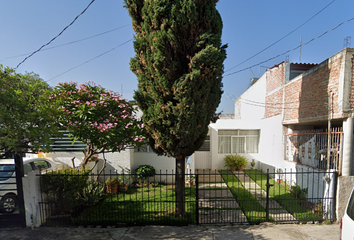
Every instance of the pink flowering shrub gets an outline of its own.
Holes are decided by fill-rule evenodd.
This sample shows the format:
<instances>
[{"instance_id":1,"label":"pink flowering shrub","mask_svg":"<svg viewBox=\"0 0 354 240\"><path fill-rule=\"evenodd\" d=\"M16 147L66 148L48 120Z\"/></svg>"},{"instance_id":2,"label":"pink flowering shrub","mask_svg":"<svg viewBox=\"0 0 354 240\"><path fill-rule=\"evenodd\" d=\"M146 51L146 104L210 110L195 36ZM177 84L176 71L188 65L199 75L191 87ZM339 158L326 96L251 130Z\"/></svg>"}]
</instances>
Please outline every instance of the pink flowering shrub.
<instances>
[{"instance_id":1,"label":"pink flowering shrub","mask_svg":"<svg viewBox=\"0 0 354 240\"><path fill-rule=\"evenodd\" d=\"M87 145L83 165L85 166L90 157L94 154L110 151L114 152L123 150L128 146L141 146L143 143L144 127L143 123L135 118L134 114L134 110L131 104L117 93L105 89L91 82L79 85L72 83L60 83L54 90L50 98L53 105L60 113L60 119L57 120L68 130L73 141L78 140L83 142Z\"/></svg>"}]
</instances>

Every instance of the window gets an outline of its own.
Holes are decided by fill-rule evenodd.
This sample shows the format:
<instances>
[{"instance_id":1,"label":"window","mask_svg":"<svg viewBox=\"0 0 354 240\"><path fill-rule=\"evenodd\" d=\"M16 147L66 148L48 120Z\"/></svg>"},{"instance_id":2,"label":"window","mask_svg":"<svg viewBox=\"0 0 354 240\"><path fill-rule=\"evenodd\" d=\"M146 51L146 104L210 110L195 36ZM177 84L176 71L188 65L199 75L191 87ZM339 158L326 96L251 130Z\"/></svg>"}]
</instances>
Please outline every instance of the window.
<instances>
[{"instance_id":1,"label":"window","mask_svg":"<svg viewBox=\"0 0 354 240\"><path fill-rule=\"evenodd\" d=\"M347 210L347 214L353 221L354 219L354 189L351 195L350 201L349 201Z\"/></svg>"},{"instance_id":2,"label":"window","mask_svg":"<svg viewBox=\"0 0 354 240\"><path fill-rule=\"evenodd\" d=\"M15 165L11 164L3 164L5 165L0 165L0 181L4 181L9 179L13 174L15 170Z\"/></svg>"},{"instance_id":3,"label":"window","mask_svg":"<svg viewBox=\"0 0 354 240\"><path fill-rule=\"evenodd\" d=\"M218 154L225 154L246 153L258 153L258 146L259 142L260 130L218 130Z\"/></svg>"},{"instance_id":4,"label":"window","mask_svg":"<svg viewBox=\"0 0 354 240\"><path fill-rule=\"evenodd\" d=\"M40 160L42 161L35 161L34 164L36 168L36 169L43 170L47 169L51 167L50 163L46 162L48 161Z\"/></svg>"}]
</instances>

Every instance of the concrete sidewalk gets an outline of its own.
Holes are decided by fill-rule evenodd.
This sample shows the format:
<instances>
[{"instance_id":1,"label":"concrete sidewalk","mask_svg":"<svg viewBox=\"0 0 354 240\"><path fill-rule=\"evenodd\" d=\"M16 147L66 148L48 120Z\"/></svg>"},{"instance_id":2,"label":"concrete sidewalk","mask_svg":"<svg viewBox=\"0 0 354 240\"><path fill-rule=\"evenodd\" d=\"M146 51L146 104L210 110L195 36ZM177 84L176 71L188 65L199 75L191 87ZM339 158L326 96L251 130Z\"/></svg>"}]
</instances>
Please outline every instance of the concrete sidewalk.
<instances>
[{"instance_id":1,"label":"concrete sidewalk","mask_svg":"<svg viewBox=\"0 0 354 240\"><path fill-rule=\"evenodd\" d=\"M339 239L340 235L339 224L325 225L303 224L305 225L289 224L276 225L272 224L265 224L263 225L241 226L188 226L182 227L160 226L148 226L120 228L54 228L44 227L33 229L0 229L0 239L13 240L67 240L75 239L94 240L117 240L146 239L196 239L215 240L234 239L257 240L285 240L309 239L314 240L318 239L325 240L330 240Z\"/></svg>"}]
</instances>

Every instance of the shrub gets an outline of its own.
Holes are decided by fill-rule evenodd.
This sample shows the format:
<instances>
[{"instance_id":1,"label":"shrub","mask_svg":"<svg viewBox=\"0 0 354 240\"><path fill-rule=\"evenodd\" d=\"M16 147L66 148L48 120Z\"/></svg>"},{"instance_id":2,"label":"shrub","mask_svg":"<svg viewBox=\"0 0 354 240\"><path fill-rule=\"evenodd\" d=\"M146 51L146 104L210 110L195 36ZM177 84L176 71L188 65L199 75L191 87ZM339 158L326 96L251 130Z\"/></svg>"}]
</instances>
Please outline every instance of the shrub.
<instances>
[{"instance_id":1,"label":"shrub","mask_svg":"<svg viewBox=\"0 0 354 240\"><path fill-rule=\"evenodd\" d=\"M55 207L52 213L57 214L62 212L67 213L72 213L80 204L79 200L82 193L87 185L89 175L89 171L80 171L72 169L60 169L62 170L53 171L41 176L40 180L42 193L46 194L45 195L46 201L53 203Z\"/></svg>"},{"instance_id":2,"label":"shrub","mask_svg":"<svg viewBox=\"0 0 354 240\"><path fill-rule=\"evenodd\" d=\"M240 155L236 153L235 155L226 155L224 159L225 161L225 162L224 166L227 167L236 168L234 169L239 170L241 168L245 168L247 166L248 162L248 161L247 157L243 156Z\"/></svg>"},{"instance_id":3,"label":"shrub","mask_svg":"<svg viewBox=\"0 0 354 240\"><path fill-rule=\"evenodd\" d=\"M152 177L155 176L156 172L156 171L154 167L150 165L140 165L135 171L135 172L137 175L138 179L142 180L146 180L148 177Z\"/></svg>"},{"instance_id":4,"label":"shrub","mask_svg":"<svg viewBox=\"0 0 354 240\"><path fill-rule=\"evenodd\" d=\"M79 199L83 207L89 207L98 205L99 203L103 201L106 195L105 196L105 191L104 184L99 184L98 182L92 181L88 181L86 186L83 188L81 194L80 192L80 197Z\"/></svg>"},{"instance_id":5,"label":"shrub","mask_svg":"<svg viewBox=\"0 0 354 240\"><path fill-rule=\"evenodd\" d=\"M301 189L300 186L296 185L294 185L290 187L290 194L298 199L306 199L306 196L308 192L308 188Z\"/></svg>"}]
</instances>

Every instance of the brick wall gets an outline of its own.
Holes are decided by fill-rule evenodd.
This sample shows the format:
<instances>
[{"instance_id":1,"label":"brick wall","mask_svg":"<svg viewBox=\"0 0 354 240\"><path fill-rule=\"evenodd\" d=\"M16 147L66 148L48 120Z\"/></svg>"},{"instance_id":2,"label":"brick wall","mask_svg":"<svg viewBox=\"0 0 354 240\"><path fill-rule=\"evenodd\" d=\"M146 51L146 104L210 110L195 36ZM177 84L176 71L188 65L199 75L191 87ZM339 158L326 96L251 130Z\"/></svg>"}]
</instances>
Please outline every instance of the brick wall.
<instances>
[{"instance_id":1,"label":"brick wall","mask_svg":"<svg viewBox=\"0 0 354 240\"><path fill-rule=\"evenodd\" d=\"M351 77L352 81L350 94L350 106L352 110L354 107L354 57L352 60L352 79Z\"/></svg>"},{"instance_id":2,"label":"brick wall","mask_svg":"<svg viewBox=\"0 0 354 240\"><path fill-rule=\"evenodd\" d=\"M283 86L283 85L285 81L285 64L287 64L283 62L273 67L269 70L267 72L267 80L266 89L267 95L277 89Z\"/></svg>"},{"instance_id":3,"label":"brick wall","mask_svg":"<svg viewBox=\"0 0 354 240\"><path fill-rule=\"evenodd\" d=\"M283 92L282 88L285 82L285 69L286 63L283 62L275 66L266 72L266 79L267 77L266 86L266 101L265 118L268 118L273 117L282 113Z\"/></svg>"},{"instance_id":4,"label":"brick wall","mask_svg":"<svg viewBox=\"0 0 354 240\"><path fill-rule=\"evenodd\" d=\"M284 109L284 121L301 122L301 121L324 120L328 119L328 92L332 89L333 96L331 100L332 102L331 106L333 115L340 113L339 107L340 103L338 99L339 78L342 56L327 62L329 64L322 64L314 69L317 69L300 78L290 82L285 87L285 100L287 108Z\"/></svg>"},{"instance_id":5,"label":"brick wall","mask_svg":"<svg viewBox=\"0 0 354 240\"><path fill-rule=\"evenodd\" d=\"M345 54L338 54L304 74L292 80L288 83L284 85L285 77L285 69L286 63L280 64L267 72L267 86L265 119L281 114L284 110L284 121L288 123L295 123L309 121L326 120L328 116L328 92L332 89L332 103L331 105L333 117L337 114L342 114L341 109L341 101L338 94L339 88L339 79L341 68L342 59ZM352 107L354 107L354 86L351 90ZM283 104L283 92L285 95ZM354 60L352 63L354 69Z\"/></svg>"},{"instance_id":6,"label":"brick wall","mask_svg":"<svg viewBox=\"0 0 354 240\"><path fill-rule=\"evenodd\" d=\"M266 96L266 101L265 118L268 118L279 115L282 113L283 104L282 106L283 98L283 89L281 89L279 90Z\"/></svg>"}]
</instances>

